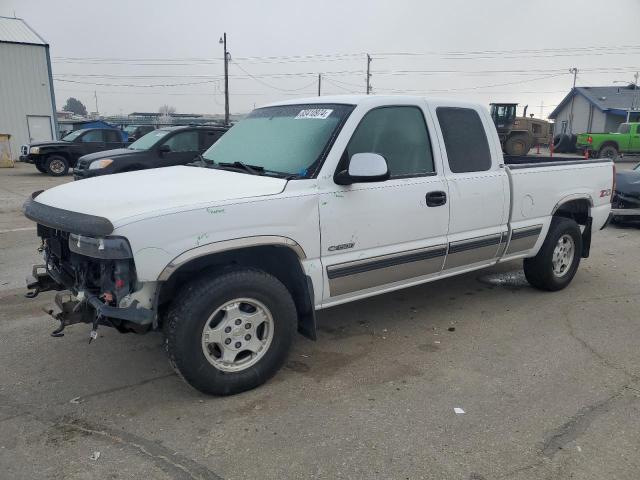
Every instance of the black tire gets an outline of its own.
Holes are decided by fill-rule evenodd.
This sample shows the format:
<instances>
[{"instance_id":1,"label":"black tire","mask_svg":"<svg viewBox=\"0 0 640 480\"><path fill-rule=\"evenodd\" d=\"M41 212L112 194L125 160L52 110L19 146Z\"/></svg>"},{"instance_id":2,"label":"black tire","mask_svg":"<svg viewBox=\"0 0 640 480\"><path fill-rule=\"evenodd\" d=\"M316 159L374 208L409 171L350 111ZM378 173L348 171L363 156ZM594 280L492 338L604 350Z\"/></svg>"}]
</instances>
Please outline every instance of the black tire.
<instances>
[{"instance_id":1,"label":"black tire","mask_svg":"<svg viewBox=\"0 0 640 480\"><path fill-rule=\"evenodd\" d=\"M505 151L508 155L519 156L523 156L527 155L530 149L530 144L527 135L514 135L508 139L505 143Z\"/></svg>"},{"instance_id":2,"label":"black tire","mask_svg":"<svg viewBox=\"0 0 640 480\"><path fill-rule=\"evenodd\" d=\"M231 395L254 388L264 383L280 369L286 360L297 328L297 314L295 304L289 291L278 279L261 270L244 268L229 270L202 276L189 283L176 297L167 315L166 336L166 348L171 366L175 368L186 382L203 393L217 395ZM273 333L270 344L257 362L240 371L230 372L219 369L205 357L203 342L203 331L207 322L215 311L226 303L239 298L255 299L267 308L273 319Z\"/></svg>"},{"instance_id":3,"label":"black tire","mask_svg":"<svg viewBox=\"0 0 640 480\"><path fill-rule=\"evenodd\" d=\"M69 164L66 158L59 155L50 155L46 160L44 166L46 173L52 176L56 177L63 176L67 174L69 170Z\"/></svg>"},{"instance_id":4,"label":"black tire","mask_svg":"<svg viewBox=\"0 0 640 480\"><path fill-rule=\"evenodd\" d=\"M566 153L570 143L572 139L566 134L559 134L554 139L554 152L561 153Z\"/></svg>"},{"instance_id":5,"label":"black tire","mask_svg":"<svg viewBox=\"0 0 640 480\"><path fill-rule=\"evenodd\" d=\"M580 228L574 220L562 217L553 217L548 233L540 250L536 256L524 260L524 273L529 283L537 289L549 291L556 291L565 288L574 277L580 263L582 250L582 238ZM554 274L553 259L554 251L560 240L564 235L569 235L573 241L574 249L572 261L561 276Z\"/></svg>"},{"instance_id":6,"label":"black tire","mask_svg":"<svg viewBox=\"0 0 640 480\"><path fill-rule=\"evenodd\" d=\"M569 139L569 143L567 145L565 149L565 153L576 153L577 149L577 136L576 134L572 134Z\"/></svg>"},{"instance_id":7,"label":"black tire","mask_svg":"<svg viewBox=\"0 0 640 480\"><path fill-rule=\"evenodd\" d=\"M612 145L605 145L599 150L598 154L598 158L609 158L613 160L614 159L619 155L619 153L616 147Z\"/></svg>"},{"instance_id":8,"label":"black tire","mask_svg":"<svg viewBox=\"0 0 640 480\"><path fill-rule=\"evenodd\" d=\"M35 164L36 169L40 172L45 174L48 173L46 169L41 165L39 164Z\"/></svg>"}]
</instances>

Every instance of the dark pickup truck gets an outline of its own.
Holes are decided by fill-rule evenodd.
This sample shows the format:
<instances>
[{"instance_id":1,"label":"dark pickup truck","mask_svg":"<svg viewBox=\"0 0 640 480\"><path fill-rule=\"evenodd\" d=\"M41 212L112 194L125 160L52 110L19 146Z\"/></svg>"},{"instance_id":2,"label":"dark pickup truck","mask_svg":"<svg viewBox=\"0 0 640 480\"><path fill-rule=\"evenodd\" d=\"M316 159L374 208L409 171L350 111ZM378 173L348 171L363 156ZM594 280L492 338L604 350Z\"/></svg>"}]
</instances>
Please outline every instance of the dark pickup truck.
<instances>
[{"instance_id":1,"label":"dark pickup truck","mask_svg":"<svg viewBox=\"0 0 640 480\"><path fill-rule=\"evenodd\" d=\"M211 146L227 131L228 127L214 126L176 126L157 129L145 135L131 144L126 148L122 148L86 155L79 159L74 170L74 179L78 180L98 176L154 168L182 165L193 162L197 157Z\"/></svg>"},{"instance_id":2,"label":"dark pickup truck","mask_svg":"<svg viewBox=\"0 0 640 480\"><path fill-rule=\"evenodd\" d=\"M54 176L62 176L67 174L69 169L75 167L78 159L84 155L101 151L125 147L126 143L120 130L111 129L90 128L92 129L82 129L71 132L58 141L37 142L29 145L27 154L21 157L21 161L34 164L39 171Z\"/></svg>"}]
</instances>

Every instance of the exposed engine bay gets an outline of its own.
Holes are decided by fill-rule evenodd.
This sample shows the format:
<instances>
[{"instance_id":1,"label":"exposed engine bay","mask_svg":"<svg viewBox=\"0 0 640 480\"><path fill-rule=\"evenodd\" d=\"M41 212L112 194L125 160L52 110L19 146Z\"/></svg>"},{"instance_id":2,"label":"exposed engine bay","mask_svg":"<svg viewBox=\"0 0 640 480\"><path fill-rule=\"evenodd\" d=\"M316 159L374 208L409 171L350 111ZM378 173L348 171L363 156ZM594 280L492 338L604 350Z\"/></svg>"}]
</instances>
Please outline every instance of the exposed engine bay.
<instances>
[{"instance_id":1,"label":"exposed engine bay","mask_svg":"<svg viewBox=\"0 0 640 480\"><path fill-rule=\"evenodd\" d=\"M61 312L46 311L60 322L60 327L53 332L53 336L61 336L64 328L69 325L77 323L88 323L93 325L90 339L95 338L98 325L106 325L114 327L123 333L132 331L141 333L148 330L153 322L154 315L150 309L151 299L141 309L137 298L132 297L132 293L138 290L133 255L127 240L121 237L109 237L99 238L70 233L38 224L37 231L42 240L41 251L44 261L43 265L34 266L32 276L28 281L28 288L33 290L26 295L33 298L40 292L52 290L62 291L66 290L71 293L57 293L56 303Z\"/></svg>"}]
</instances>

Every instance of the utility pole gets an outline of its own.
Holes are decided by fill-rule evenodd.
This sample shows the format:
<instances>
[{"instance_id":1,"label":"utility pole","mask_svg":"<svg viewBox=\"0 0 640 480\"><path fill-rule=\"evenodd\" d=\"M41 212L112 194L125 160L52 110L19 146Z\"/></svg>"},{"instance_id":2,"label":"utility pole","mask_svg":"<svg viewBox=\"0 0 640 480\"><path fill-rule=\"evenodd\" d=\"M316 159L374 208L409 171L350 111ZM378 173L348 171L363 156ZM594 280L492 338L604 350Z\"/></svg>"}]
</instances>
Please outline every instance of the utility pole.
<instances>
[{"instance_id":1,"label":"utility pole","mask_svg":"<svg viewBox=\"0 0 640 480\"><path fill-rule=\"evenodd\" d=\"M318 74L318 96L321 96L321 74Z\"/></svg>"},{"instance_id":2,"label":"utility pole","mask_svg":"<svg viewBox=\"0 0 640 480\"><path fill-rule=\"evenodd\" d=\"M539 105L540 109L540 117L541 119L544 118L543 115L544 104L543 100L541 100L541 104Z\"/></svg>"},{"instance_id":3,"label":"utility pole","mask_svg":"<svg viewBox=\"0 0 640 480\"><path fill-rule=\"evenodd\" d=\"M366 84L366 93L368 96L371 92L371 88L370 81L371 75L370 71L371 57L368 53L367 55L367 63Z\"/></svg>"},{"instance_id":4,"label":"utility pole","mask_svg":"<svg viewBox=\"0 0 640 480\"><path fill-rule=\"evenodd\" d=\"M220 44L223 44L224 52L224 65L225 87L225 125L229 125L229 100L228 77L228 68L229 54L227 50L227 41L226 32L224 32L223 36L219 41Z\"/></svg>"},{"instance_id":5,"label":"utility pole","mask_svg":"<svg viewBox=\"0 0 640 480\"><path fill-rule=\"evenodd\" d=\"M568 134L570 135L572 134L573 120L573 116L574 104L575 94L576 82L578 70L575 66L568 71L573 74L573 87L571 92L572 96L570 110Z\"/></svg>"},{"instance_id":6,"label":"utility pole","mask_svg":"<svg viewBox=\"0 0 640 480\"><path fill-rule=\"evenodd\" d=\"M640 99L638 95L638 80L640 76L640 72L636 72L634 76L634 92L632 104L632 110L636 111L640 109ZM627 117L627 123L631 122L630 121L631 112L628 112ZM636 119L637 122L640 119Z\"/></svg>"},{"instance_id":7,"label":"utility pole","mask_svg":"<svg viewBox=\"0 0 640 480\"><path fill-rule=\"evenodd\" d=\"M95 90L94 89L95 106L96 115L100 116L99 115L98 102L97 91Z\"/></svg>"}]
</instances>

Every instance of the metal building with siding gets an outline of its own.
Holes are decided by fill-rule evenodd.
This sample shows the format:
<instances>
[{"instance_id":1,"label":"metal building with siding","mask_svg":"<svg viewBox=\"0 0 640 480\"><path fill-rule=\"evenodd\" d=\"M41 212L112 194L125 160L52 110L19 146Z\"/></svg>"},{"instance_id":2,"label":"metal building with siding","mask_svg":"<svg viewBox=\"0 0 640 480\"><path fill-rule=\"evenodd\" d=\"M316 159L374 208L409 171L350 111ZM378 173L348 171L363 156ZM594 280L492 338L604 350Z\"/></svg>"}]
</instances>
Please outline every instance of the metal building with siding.
<instances>
[{"instance_id":1,"label":"metal building with siding","mask_svg":"<svg viewBox=\"0 0 640 480\"><path fill-rule=\"evenodd\" d=\"M56 125L55 104L49 47L46 41L41 37L22 18L0 17L0 134L10 134L11 154L16 159L20 154L20 146L33 142L56 139L58 130Z\"/></svg>"}]
</instances>

